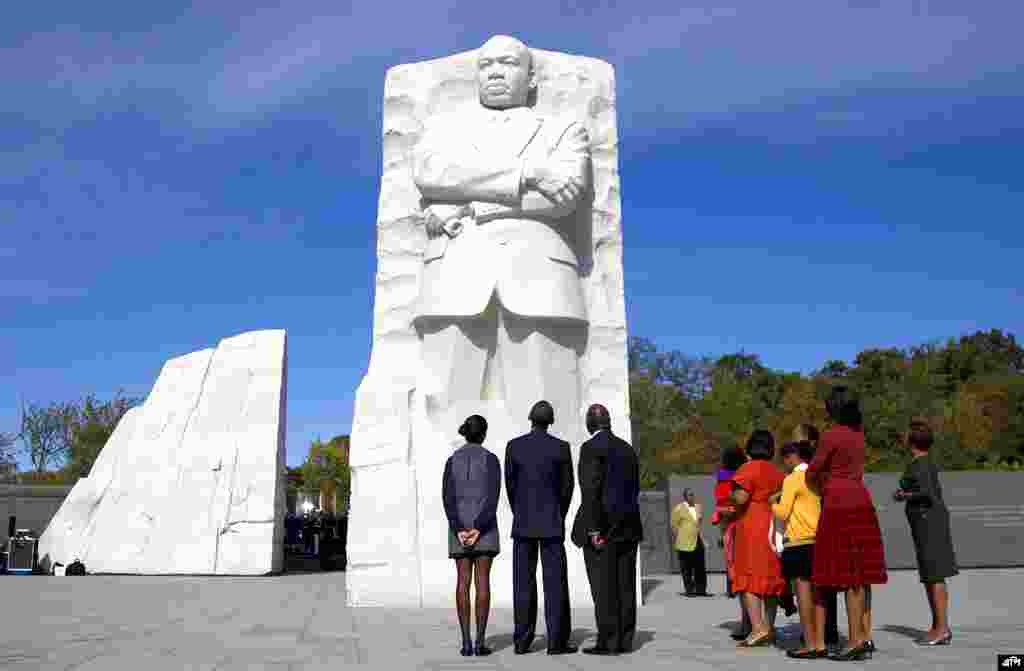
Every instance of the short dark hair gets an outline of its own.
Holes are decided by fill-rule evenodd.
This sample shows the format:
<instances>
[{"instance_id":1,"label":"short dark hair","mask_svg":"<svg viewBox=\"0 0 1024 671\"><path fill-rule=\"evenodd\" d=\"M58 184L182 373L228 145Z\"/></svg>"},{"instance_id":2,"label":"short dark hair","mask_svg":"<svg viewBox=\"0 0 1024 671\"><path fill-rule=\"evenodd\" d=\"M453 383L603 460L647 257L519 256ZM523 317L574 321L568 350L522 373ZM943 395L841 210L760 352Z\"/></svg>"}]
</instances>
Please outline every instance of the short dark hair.
<instances>
[{"instance_id":1,"label":"short dark hair","mask_svg":"<svg viewBox=\"0 0 1024 671\"><path fill-rule=\"evenodd\" d=\"M774 457L775 449L775 443L774 438L771 432L766 430L757 430L749 437L746 447L746 454L752 460L770 460Z\"/></svg>"},{"instance_id":2,"label":"short dark hair","mask_svg":"<svg viewBox=\"0 0 1024 671\"><path fill-rule=\"evenodd\" d=\"M723 449L721 453L721 464L724 469L734 471L739 469L746 461L746 457L742 449L737 446L730 446Z\"/></svg>"},{"instance_id":3,"label":"short dark hair","mask_svg":"<svg viewBox=\"0 0 1024 671\"><path fill-rule=\"evenodd\" d=\"M540 426L547 427L554 423L554 410L551 404L547 400L542 400L533 405L528 417L531 424Z\"/></svg>"},{"instance_id":4,"label":"short dark hair","mask_svg":"<svg viewBox=\"0 0 1024 671\"><path fill-rule=\"evenodd\" d=\"M802 441L797 443L799 456L801 460L808 463L813 461L816 450L814 445L807 441Z\"/></svg>"},{"instance_id":5,"label":"short dark hair","mask_svg":"<svg viewBox=\"0 0 1024 671\"><path fill-rule=\"evenodd\" d=\"M780 456L784 458L792 454L799 454L799 448L798 443L794 442L788 442L783 445L780 452Z\"/></svg>"},{"instance_id":6,"label":"short dark hair","mask_svg":"<svg viewBox=\"0 0 1024 671\"><path fill-rule=\"evenodd\" d=\"M832 389L828 398L825 402L827 412L834 422L852 429L859 430L864 422L857 396L851 388L844 385L836 385Z\"/></svg>"},{"instance_id":7,"label":"short dark hair","mask_svg":"<svg viewBox=\"0 0 1024 671\"><path fill-rule=\"evenodd\" d=\"M907 440L910 445L914 448L924 452L928 452L933 444L934 438L931 427L925 421L915 420L910 423L910 429Z\"/></svg>"},{"instance_id":8,"label":"short dark hair","mask_svg":"<svg viewBox=\"0 0 1024 671\"><path fill-rule=\"evenodd\" d=\"M592 432L603 429L611 429L611 420L609 412L607 408L600 404L593 404L587 409L586 422L588 429Z\"/></svg>"},{"instance_id":9,"label":"short dark hair","mask_svg":"<svg viewBox=\"0 0 1024 671\"><path fill-rule=\"evenodd\" d=\"M468 417L458 430L459 435L463 436L469 443L482 444L486 436L487 430L487 422L485 418L479 415L473 415Z\"/></svg>"}]
</instances>

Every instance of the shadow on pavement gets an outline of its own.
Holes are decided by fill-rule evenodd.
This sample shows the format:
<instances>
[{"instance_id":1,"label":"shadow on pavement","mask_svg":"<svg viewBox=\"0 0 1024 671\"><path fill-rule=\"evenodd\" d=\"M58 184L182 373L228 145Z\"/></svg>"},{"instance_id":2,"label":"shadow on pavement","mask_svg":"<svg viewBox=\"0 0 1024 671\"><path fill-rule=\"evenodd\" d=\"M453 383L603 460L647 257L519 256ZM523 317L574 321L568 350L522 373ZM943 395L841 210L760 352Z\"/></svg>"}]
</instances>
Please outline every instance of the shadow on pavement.
<instances>
[{"instance_id":1,"label":"shadow on pavement","mask_svg":"<svg viewBox=\"0 0 1024 671\"><path fill-rule=\"evenodd\" d=\"M512 634L501 634L496 636L491 636L487 638L487 644L495 653L510 647L514 644L514 638Z\"/></svg>"},{"instance_id":2,"label":"shadow on pavement","mask_svg":"<svg viewBox=\"0 0 1024 671\"><path fill-rule=\"evenodd\" d=\"M634 637L634 650L639 650L646 644L652 642L655 638L655 632L651 630L641 630L636 633Z\"/></svg>"},{"instance_id":3,"label":"shadow on pavement","mask_svg":"<svg viewBox=\"0 0 1024 671\"><path fill-rule=\"evenodd\" d=\"M665 581L659 578L642 578L642 598L646 601L651 593Z\"/></svg>"},{"instance_id":4,"label":"shadow on pavement","mask_svg":"<svg viewBox=\"0 0 1024 671\"><path fill-rule=\"evenodd\" d=\"M927 631L911 627L899 625L886 625L879 628L882 629L881 630L915 640L923 637L927 635Z\"/></svg>"}]
</instances>

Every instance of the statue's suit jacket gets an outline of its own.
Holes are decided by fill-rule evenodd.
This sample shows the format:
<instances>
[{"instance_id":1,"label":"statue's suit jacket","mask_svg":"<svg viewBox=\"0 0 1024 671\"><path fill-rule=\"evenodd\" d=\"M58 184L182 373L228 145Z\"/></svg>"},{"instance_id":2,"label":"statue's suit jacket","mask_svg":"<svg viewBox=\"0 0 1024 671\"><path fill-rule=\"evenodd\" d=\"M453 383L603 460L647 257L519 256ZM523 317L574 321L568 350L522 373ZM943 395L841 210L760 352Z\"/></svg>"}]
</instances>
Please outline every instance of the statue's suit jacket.
<instances>
[{"instance_id":1,"label":"statue's suit jacket","mask_svg":"<svg viewBox=\"0 0 1024 671\"><path fill-rule=\"evenodd\" d=\"M413 177L426 205L440 209L471 203L477 217L455 239L443 234L427 243L417 317L464 317L482 314L495 290L504 308L523 316L586 320L577 256L573 249L576 207L587 196L590 177L589 142L585 126L573 120L542 118L526 107L497 112L480 107L475 111L438 118L430 123L413 153ZM583 188L577 201L558 206L537 191L522 188L523 169L527 159L554 161L563 175L578 181Z\"/></svg>"}]
</instances>

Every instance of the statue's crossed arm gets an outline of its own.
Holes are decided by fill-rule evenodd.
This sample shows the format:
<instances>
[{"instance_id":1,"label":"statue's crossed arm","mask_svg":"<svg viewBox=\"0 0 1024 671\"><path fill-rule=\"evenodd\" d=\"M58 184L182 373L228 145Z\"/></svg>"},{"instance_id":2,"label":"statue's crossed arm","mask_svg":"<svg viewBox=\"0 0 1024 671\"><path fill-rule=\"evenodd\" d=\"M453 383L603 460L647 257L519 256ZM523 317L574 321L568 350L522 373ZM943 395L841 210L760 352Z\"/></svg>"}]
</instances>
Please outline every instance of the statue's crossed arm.
<instances>
[{"instance_id":1,"label":"statue's crossed arm","mask_svg":"<svg viewBox=\"0 0 1024 671\"><path fill-rule=\"evenodd\" d=\"M413 178L428 206L424 214L424 220L432 237L444 230L453 238L461 228L458 223L468 216L480 223L496 218L519 217L561 218L573 212L588 188L590 167L589 140L585 127L577 121L567 125L549 152L541 159L527 151L526 157L485 156L462 139L442 130L429 131L413 154Z\"/></svg>"}]
</instances>

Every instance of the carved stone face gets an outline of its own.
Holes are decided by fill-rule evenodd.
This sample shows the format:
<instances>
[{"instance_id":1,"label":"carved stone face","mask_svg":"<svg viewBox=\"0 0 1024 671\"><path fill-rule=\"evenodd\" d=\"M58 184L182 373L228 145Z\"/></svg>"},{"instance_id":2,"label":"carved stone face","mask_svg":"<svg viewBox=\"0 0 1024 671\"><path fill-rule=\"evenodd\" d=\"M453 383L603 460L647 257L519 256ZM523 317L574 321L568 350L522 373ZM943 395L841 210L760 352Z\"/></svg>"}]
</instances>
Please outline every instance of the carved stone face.
<instances>
[{"instance_id":1,"label":"carved stone face","mask_svg":"<svg viewBox=\"0 0 1024 671\"><path fill-rule=\"evenodd\" d=\"M477 65L477 78L480 103L487 107L501 109L525 106L531 89L535 86L531 54L526 46L514 38L502 36L496 36L483 45L479 51Z\"/></svg>"}]
</instances>

